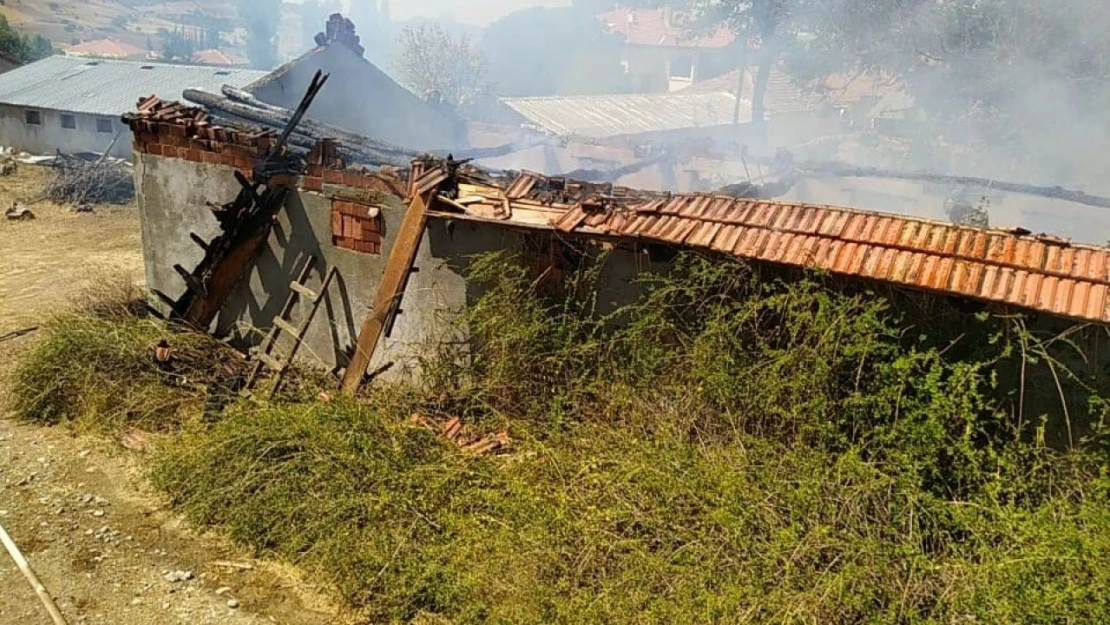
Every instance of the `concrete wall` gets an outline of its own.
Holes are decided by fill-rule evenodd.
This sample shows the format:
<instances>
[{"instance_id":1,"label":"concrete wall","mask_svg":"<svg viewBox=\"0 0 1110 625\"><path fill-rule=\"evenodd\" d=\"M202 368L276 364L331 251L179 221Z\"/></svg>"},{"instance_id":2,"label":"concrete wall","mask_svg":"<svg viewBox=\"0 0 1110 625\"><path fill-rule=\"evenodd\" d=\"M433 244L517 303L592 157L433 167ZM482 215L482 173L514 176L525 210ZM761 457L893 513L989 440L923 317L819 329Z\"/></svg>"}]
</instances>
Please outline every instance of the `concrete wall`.
<instances>
[{"instance_id":1,"label":"concrete wall","mask_svg":"<svg viewBox=\"0 0 1110 625\"><path fill-rule=\"evenodd\" d=\"M15 106L0 104L0 146L11 147L34 154L51 155L58 149L65 153L86 152L104 152L117 132L121 133L111 152L113 156L125 158L131 154L132 137L130 130L119 120L119 116L97 116ZM26 124L26 110L36 110L40 112L41 125ZM97 132L97 119L108 119L112 126L112 133ZM73 115L76 127L71 129L62 127L62 115Z\"/></svg>"},{"instance_id":2,"label":"concrete wall","mask_svg":"<svg viewBox=\"0 0 1110 625\"><path fill-rule=\"evenodd\" d=\"M289 286L311 255L318 259L307 285L316 289L333 266L338 273L309 329L299 361L329 368L345 366L362 322L370 309L405 209L403 202L393 196L382 208L383 242L381 255L363 254L332 245L331 204L326 187L324 193L301 190L290 195L262 254L219 315L214 328L219 336L233 336L243 346L253 345L272 324L290 291ZM521 248L527 235L512 229L471 222L433 219L428 224L394 328L376 354L371 370L389 362L395 363L387 377L399 379L418 373L419 358L430 341L459 338L458 316L481 292L464 278L474 255L493 250ZM220 231L205 202L225 203L239 191L230 167L136 153L136 178L147 286L176 299L185 291L185 284L173 269L175 262L191 270L203 257L203 251L189 239L192 231L209 241ZM638 292L632 283L640 272L654 268L647 255L637 249L618 249L603 274L605 288L599 305L603 311L632 301ZM295 325L304 315L308 305L301 302L290 316ZM290 343L279 343L279 354L288 351Z\"/></svg>"},{"instance_id":3,"label":"concrete wall","mask_svg":"<svg viewBox=\"0 0 1110 625\"><path fill-rule=\"evenodd\" d=\"M625 65L635 91L642 92L664 92L680 90L689 86L694 82L716 77L735 68L735 62L725 50L715 50L658 46L626 45L622 53L622 61ZM685 72L687 65L691 65L689 73Z\"/></svg>"},{"instance_id":4,"label":"concrete wall","mask_svg":"<svg viewBox=\"0 0 1110 625\"><path fill-rule=\"evenodd\" d=\"M370 309L406 206L396 197L383 207L383 250L379 256L339 248L331 244L331 200L323 193L300 191L290 196L264 251L218 317L214 328L219 335L236 337L241 344L252 345L269 329L289 293L289 286L310 255L319 260L307 285L316 289L329 269L335 267L338 274L309 330L299 360L328 368L345 366L360 325ZM514 230L470 222L431 220L422 241L413 273L391 334L379 350L370 369L394 361L389 378L407 377L418 371L418 357L428 341L455 337L457 315L479 292L463 278L473 254L521 246L524 235ZM176 299L186 287L172 267L176 262L191 270L204 254L188 237L191 231L210 241L220 231L205 202L228 202L237 192L232 168L137 153L136 175L147 286ZM625 250L627 257L605 273L614 288L606 299L610 307L630 298L630 279L647 260ZM291 318L296 324L308 308L304 303L297 306ZM284 353L290 344L280 344L279 353Z\"/></svg>"},{"instance_id":5,"label":"concrete wall","mask_svg":"<svg viewBox=\"0 0 1110 625\"><path fill-rule=\"evenodd\" d=\"M344 46L336 44L315 50L277 70L273 79L265 79L249 88L262 101L292 109L298 105L315 72L321 70L331 75L329 81L314 101L309 113L312 118L340 126L371 138L419 150L453 148L465 142L465 125L443 115L399 85L383 72Z\"/></svg>"}]
</instances>

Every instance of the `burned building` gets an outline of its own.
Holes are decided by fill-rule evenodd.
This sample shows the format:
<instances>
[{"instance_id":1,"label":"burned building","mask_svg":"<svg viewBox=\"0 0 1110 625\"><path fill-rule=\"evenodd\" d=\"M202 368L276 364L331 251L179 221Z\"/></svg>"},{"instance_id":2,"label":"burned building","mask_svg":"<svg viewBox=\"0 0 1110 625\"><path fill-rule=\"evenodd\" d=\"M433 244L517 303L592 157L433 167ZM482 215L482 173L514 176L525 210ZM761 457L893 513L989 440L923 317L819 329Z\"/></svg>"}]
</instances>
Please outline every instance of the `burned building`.
<instances>
[{"instance_id":1,"label":"burned building","mask_svg":"<svg viewBox=\"0 0 1110 625\"><path fill-rule=\"evenodd\" d=\"M429 340L438 340L458 330L453 321L476 294L464 275L474 253L520 246L527 240L595 242L613 248L603 279L606 302L635 298L634 276L666 266L666 255L643 254L645 248L694 249L783 267L810 268L866 282L1094 323L1110 323L1110 249L1074 245L1056 237L965 226L847 208L708 195L655 193L531 174L496 175L449 159L417 158L410 168L352 166L335 140L318 140L307 154L276 145L278 131L225 126L203 110L151 98L126 120L133 132L147 285L189 322L250 344L264 344L279 331L296 334L299 359L345 370L358 386L362 373L391 366L394 376L417 371L417 355ZM264 361L281 370L285 361L263 352Z\"/></svg>"}]
</instances>

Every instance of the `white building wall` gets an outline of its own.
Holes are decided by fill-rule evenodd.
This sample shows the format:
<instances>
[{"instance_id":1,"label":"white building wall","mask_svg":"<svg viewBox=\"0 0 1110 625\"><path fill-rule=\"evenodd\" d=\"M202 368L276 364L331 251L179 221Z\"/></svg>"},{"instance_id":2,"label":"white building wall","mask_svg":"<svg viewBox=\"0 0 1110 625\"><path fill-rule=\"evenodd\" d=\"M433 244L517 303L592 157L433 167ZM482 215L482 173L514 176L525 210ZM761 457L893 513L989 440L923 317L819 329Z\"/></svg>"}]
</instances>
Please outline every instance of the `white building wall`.
<instances>
[{"instance_id":1,"label":"white building wall","mask_svg":"<svg viewBox=\"0 0 1110 625\"><path fill-rule=\"evenodd\" d=\"M129 158L131 151L132 136L129 129L120 121L119 116L96 116L80 113L74 113L0 104L0 146L9 147L34 154L49 155L60 149L63 153L88 152L104 152L118 132L119 136L110 152L114 157ZM39 111L40 124L27 124L27 110ZM98 132L97 119L105 120L111 124L111 132ZM63 115L72 115L75 128L66 128L62 126Z\"/></svg>"}]
</instances>

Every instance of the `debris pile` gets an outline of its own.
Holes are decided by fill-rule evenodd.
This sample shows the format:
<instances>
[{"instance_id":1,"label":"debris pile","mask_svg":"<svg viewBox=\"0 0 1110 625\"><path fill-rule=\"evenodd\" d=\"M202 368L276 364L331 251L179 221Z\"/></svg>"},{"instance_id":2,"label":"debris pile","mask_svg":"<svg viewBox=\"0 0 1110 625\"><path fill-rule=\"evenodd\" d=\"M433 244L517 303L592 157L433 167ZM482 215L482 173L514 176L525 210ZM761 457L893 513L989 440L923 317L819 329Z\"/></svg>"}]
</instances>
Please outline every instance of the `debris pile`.
<instances>
[{"instance_id":1,"label":"debris pile","mask_svg":"<svg viewBox=\"0 0 1110 625\"><path fill-rule=\"evenodd\" d=\"M0 176L6 176L15 173L17 165L14 155L10 153L0 152Z\"/></svg>"},{"instance_id":2,"label":"debris pile","mask_svg":"<svg viewBox=\"0 0 1110 625\"><path fill-rule=\"evenodd\" d=\"M79 205L77 206L108 203L117 204L127 203L134 198L134 183L131 166L125 161L102 156L93 161L76 156L58 154L54 160L49 180L44 191L44 197L57 203Z\"/></svg>"},{"instance_id":3,"label":"debris pile","mask_svg":"<svg viewBox=\"0 0 1110 625\"><path fill-rule=\"evenodd\" d=\"M26 205L19 202L14 202L10 208L6 209L5 214L6 218L10 220L19 220L19 221L35 219L35 215Z\"/></svg>"},{"instance_id":4,"label":"debris pile","mask_svg":"<svg viewBox=\"0 0 1110 625\"><path fill-rule=\"evenodd\" d=\"M505 450L510 446L510 438L507 430L503 429L483 434L474 432L471 428L463 425L458 417L450 417L445 422L443 417L436 417L414 412L409 419L412 424L437 433L440 438L455 443L461 450L478 455L483 455Z\"/></svg>"}]
</instances>

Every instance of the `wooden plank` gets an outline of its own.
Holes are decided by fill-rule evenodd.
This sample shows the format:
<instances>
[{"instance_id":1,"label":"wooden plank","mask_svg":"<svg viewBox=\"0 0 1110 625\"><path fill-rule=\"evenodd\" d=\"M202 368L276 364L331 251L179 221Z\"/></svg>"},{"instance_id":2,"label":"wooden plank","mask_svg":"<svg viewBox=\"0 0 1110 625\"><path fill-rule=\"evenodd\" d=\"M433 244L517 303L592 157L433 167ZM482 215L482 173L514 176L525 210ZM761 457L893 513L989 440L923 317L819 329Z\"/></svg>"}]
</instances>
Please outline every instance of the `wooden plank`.
<instances>
[{"instance_id":1,"label":"wooden plank","mask_svg":"<svg viewBox=\"0 0 1110 625\"><path fill-rule=\"evenodd\" d=\"M290 289L306 299L308 301L314 301L318 299L317 293L303 284L302 281L295 281L290 283Z\"/></svg>"},{"instance_id":2,"label":"wooden plank","mask_svg":"<svg viewBox=\"0 0 1110 625\"><path fill-rule=\"evenodd\" d=\"M255 356L260 361L272 369L279 372L284 370L286 366L285 362L266 353L260 353Z\"/></svg>"},{"instance_id":3,"label":"wooden plank","mask_svg":"<svg viewBox=\"0 0 1110 625\"><path fill-rule=\"evenodd\" d=\"M273 326L291 335L296 336L298 329L288 321L279 317L275 317L272 321Z\"/></svg>"},{"instance_id":4,"label":"wooden plank","mask_svg":"<svg viewBox=\"0 0 1110 625\"><path fill-rule=\"evenodd\" d=\"M362 383L389 318L394 314L398 306L407 277L411 269L426 226L428 206L432 198L428 196L415 195L404 217L393 244L372 308L361 326L354 353L343 376L342 387L345 392L355 393Z\"/></svg>"}]
</instances>

